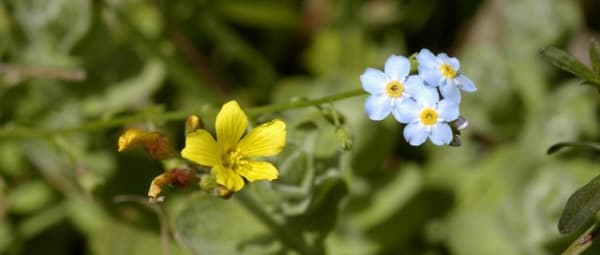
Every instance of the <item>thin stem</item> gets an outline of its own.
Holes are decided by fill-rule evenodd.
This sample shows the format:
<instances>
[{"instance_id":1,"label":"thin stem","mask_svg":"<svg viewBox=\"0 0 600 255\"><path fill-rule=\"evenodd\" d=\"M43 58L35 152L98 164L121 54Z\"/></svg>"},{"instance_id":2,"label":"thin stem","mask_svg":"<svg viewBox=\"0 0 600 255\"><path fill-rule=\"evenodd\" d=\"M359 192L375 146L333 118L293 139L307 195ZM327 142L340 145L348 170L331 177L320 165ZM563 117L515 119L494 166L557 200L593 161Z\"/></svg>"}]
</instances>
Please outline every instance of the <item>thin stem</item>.
<instances>
[{"instance_id":1,"label":"thin stem","mask_svg":"<svg viewBox=\"0 0 600 255\"><path fill-rule=\"evenodd\" d=\"M311 247L302 239L300 235L295 235L284 228L259 206L253 198L244 192L239 192L234 196L240 203L243 206L268 228L271 230L275 237L277 237L287 246L297 251L301 254L305 255L320 254L315 249Z\"/></svg>"},{"instance_id":2,"label":"thin stem","mask_svg":"<svg viewBox=\"0 0 600 255\"><path fill-rule=\"evenodd\" d=\"M158 219L160 226L160 235L161 239L162 255L169 255L170 253L169 230L169 226L167 222L166 216L160 206L156 204L149 203L147 198L139 196L131 195L121 195L114 198L114 201L118 203L127 202L134 202L142 205L149 209L155 213Z\"/></svg>"},{"instance_id":3,"label":"thin stem","mask_svg":"<svg viewBox=\"0 0 600 255\"><path fill-rule=\"evenodd\" d=\"M106 120L101 120L85 123L79 126L53 129L36 128L17 126L0 128L0 139L19 139L30 138L47 137L59 134L64 134L80 132L89 132L102 130L121 126L132 123L141 122L149 120L160 122L165 122L181 120L194 113L194 111L173 111L155 114L144 112L132 115L114 118ZM246 109L246 113L251 116L256 116L262 114L319 105L362 95L365 93L361 89L357 89L310 100L302 100L286 102L250 108ZM214 112L205 111L200 113L200 116L212 115Z\"/></svg>"},{"instance_id":4,"label":"thin stem","mask_svg":"<svg viewBox=\"0 0 600 255\"><path fill-rule=\"evenodd\" d=\"M569 246L562 254L563 255L578 255L582 253L588 248L589 248L597 236L598 232L600 229L598 228L598 224L594 224L589 228L581 235L575 240Z\"/></svg>"}]
</instances>

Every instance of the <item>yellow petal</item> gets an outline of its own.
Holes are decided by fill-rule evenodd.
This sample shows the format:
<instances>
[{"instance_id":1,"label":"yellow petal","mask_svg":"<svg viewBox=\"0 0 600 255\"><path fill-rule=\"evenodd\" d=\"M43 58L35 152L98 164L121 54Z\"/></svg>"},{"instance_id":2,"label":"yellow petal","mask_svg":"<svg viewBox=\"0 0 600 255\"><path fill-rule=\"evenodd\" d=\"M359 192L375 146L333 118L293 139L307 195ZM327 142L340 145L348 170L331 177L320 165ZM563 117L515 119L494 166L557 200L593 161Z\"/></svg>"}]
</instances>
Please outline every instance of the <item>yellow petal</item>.
<instances>
[{"instance_id":1,"label":"yellow petal","mask_svg":"<svg viewBox=\"0 0 600 255\"><path fill-rule=\"evenodd\" d=\"M278 154L284 148L286 137L286 126L284 122L276 119L272 121L261 125L250 131L240 142L237 147L241 154L248 157L271 156Z\"/></svg>"},{"instance_id":2,"label":"yellow petal","mask_svg":"<svg viewBox=\"0 0 600 255\"><path fill-rule=\"evenodd\" d=\"M236 145L246 129L248 124L248 120L247 117L240 107L236 101L229 101L228 103L224 104L221 110L218 114L216 118L216 128L217 140L219 144L223 150L227 150L232 148Z\"/></svg>"},{"instance_id":3,"label":"yellow petal","mask_svg":"<svg viewBox=\"0 0 600 255\"><path fill-rule=\"evenodd\" d=\"M195 131L191 133L186 136L186 144L184 148L181 152L182 157L194 162L198 164L212 167L221 163L220 155L220 151L215 140L214 139L211 134L205 130L201 129Z\"/></svg>"},{"instance_id":4,"label":"yellow petal","mask_svg":"<svg viewBox=\"0 0 600 255\"><path fill-rule=\"evenodd\" d=\"M278 171L271 163L262 161L248 161L241 164L237 170L239 174L251 182L258 180L268 180L270 181L278 178Z\"/></svg>"},{"instance_id":5,"label":"yellow petal","mask_svg":"<svg viewBox=\"0 0 600 255\"><path fill-rule=\"evenodd\" d=\"M236 192L242 189L244 185L244 181L239 174L228 168L218 165L212 168L216 177L216 182L221 185L232 191Z\"/></svg>"},{"instance_id":6,"label":"yellow petal","mask_svg":"<svg viewBox=\"0 0 600 255\"><path fill-rule=\"evenodd\" d=\"M148 197L151 198L156 199L161 192L163 187L168 184L173 180L173 175L169 172L164 172L152 180L148 193Z\"/></svg>"}]
</instances>

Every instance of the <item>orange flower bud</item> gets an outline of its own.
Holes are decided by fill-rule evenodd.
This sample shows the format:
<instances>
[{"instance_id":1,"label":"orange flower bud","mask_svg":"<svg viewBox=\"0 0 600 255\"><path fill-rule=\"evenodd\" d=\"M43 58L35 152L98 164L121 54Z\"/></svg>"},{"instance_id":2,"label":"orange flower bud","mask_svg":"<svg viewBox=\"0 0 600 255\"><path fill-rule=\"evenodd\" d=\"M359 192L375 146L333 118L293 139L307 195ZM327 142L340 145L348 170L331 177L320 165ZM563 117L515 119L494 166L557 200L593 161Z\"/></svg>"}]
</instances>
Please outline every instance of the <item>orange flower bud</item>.
<instances>
[{"instance_id":1,"label":"orange flower bud","mask_svg":"<svg viewBox=\"0 0 600 255\"><path fill-rule=\"evenodd\" d=\"M118 145L118 151L121 152L136 146L142 146L151 157L155 159L163 159L168 157L172 155L172 150L168 139L162 134L158 132L151 132L139 129L129 129L123 132L119 138Z\"/></svg>"}]
</instances>

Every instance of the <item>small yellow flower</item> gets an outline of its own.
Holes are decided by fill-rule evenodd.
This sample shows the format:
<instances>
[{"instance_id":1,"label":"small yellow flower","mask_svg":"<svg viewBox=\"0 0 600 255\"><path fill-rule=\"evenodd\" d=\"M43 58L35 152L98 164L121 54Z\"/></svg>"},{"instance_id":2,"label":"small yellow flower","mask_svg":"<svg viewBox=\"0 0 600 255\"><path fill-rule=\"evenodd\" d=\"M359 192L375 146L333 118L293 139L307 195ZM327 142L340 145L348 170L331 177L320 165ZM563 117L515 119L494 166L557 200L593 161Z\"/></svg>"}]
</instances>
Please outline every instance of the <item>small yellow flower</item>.
<instances>
[{"instance_id":1,"label":"small yellow flower","mask_svg":"<svg viewBox=\"0 0 600 255\"><path fill-rule=\"evenodd\" d=\"M278 171L270 162L250 160L251 158L273 156L279 153L285 145L286 129L285 123L277 119L261 125L248 132L245 137L241 138L248 126L248 118L235 100L224 104L217 116L215 125L217 140L207 131L201 128L187 135L185 148L181 152L183 157L198 164L210 167L215 174L217 183L232 191L237 192L243 188L245 179L251 182L258 180L273 180L278 178Z\"/></svg>"}]
</instances>

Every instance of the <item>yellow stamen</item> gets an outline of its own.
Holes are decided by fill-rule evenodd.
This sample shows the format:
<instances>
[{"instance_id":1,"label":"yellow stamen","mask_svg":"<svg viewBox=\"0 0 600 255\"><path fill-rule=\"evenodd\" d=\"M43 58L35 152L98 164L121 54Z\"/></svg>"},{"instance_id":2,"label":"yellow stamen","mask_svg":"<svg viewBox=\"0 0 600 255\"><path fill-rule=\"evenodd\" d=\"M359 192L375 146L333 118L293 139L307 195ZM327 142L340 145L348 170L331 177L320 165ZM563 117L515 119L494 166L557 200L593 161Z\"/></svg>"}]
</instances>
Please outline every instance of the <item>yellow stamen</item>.
<instances>
[{"instance_id":1,"label":"yellow stamen","mask_svg":"<svg viewBox=\"0 0 600 255\"><path fill-rule=\"evenodd\" d=\"M227 152L222 155L222 159L223 165L227 168L233 169L235 172L235 170L239 165L242 160L242 156L239 152L238 150L228 150Z\"/></svg>"},{"instance_id":2,"label":"yellow stamen","mask_svg":"<svg viewBox=\"0 0 600 255\"><path fill-rule=\"evenodd\" d=\"M430 108L425 108L427 109L422 110L420 115L420 119L423 124L426 125L433 125L437 123L438 114L434 109Z\"/></svg>"},{"instance_id":3,"label":"yellow stamen","mask_svg":"<svg viewBox=\"0 0 600 255\"><path fill-rule=\"evenodd\" d=\"M391 80L393 81L388 82L386 86L386 91L387 95L391 97L396 98L401 96L404 90L404 87L402 83L396 80Z\"/></svg>"},{"instance_id":4,"label":"yellow stamen","mask_svg":"<svg viewBox=\"0 0 600 255\"><path fill-rule=\"evenodd\" d=\"M448 64L441 64L439 68L440 71L444 77L451 79L455 78L457 74L456 70L451 66Z\"/></svg>"}]
</instances>

